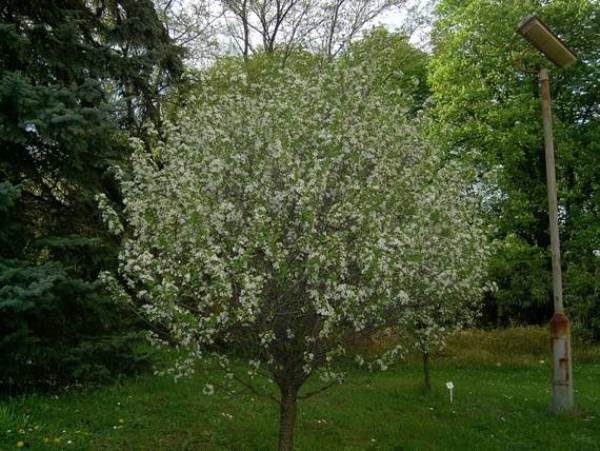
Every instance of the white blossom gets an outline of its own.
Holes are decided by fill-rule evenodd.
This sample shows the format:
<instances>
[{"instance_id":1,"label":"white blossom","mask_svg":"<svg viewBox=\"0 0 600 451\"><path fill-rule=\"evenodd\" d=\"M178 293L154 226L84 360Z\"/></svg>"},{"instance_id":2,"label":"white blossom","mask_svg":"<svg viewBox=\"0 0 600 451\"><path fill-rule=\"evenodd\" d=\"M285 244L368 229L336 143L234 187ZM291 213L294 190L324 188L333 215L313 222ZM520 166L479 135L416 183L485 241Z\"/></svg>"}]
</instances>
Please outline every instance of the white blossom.
<instances>
[{"instance_id":1,"label":"white blossom","mask_svg":"<svg viewBox=\"0 0 600 451\"><path fill-rule=\"evenodd\" d=\"M209 396L214 394L214 386L211 384L206 384L203 388L202 393Z\"/></svg>"}]
</instances>

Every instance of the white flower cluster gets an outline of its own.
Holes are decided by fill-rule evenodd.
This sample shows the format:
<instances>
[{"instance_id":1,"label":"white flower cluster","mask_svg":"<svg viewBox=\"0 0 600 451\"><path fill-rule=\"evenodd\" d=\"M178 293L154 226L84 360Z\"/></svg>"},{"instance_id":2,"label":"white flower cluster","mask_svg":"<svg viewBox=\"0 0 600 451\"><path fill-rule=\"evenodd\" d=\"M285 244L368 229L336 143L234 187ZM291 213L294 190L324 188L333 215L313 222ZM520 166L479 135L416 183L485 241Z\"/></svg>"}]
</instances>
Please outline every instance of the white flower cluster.
<instances>
[{"instance_id":1,"label":"white flower cluster","mask_svg":"<svg viewBox=\"0 0 600 451\"><path fill-rule=\"evenodd\" d=\"M102 217L102 219L107 226L108 230L112 233L116 235L120 235L123 231L123 226L120 220L119 216L113 208L110 202L107 197L104 193L100 193L95 196L95 199L98 204Z\"/></svg>"},{"instance_id":2,"label":"white flower cluster","mask_svg":"<svg viewBox=\"0 0 600 451\"><path fill-rule=\"evenodd\" d=\"M469 177L457 163L447 163L435 173L439 184L432 184L421 192L421 203L427 203L430 214L416 216L411 235L411 255L405 259L404 270L414 275L404 287L409 300L403 323L414 335L416 349L427 354L436 348L443 347L445 339L452 332L471 325L479 313L482 296L492 288L486 282L488 261L491 251L477 197L468 193L464 182Z\"/></svg>"}]
</instances>

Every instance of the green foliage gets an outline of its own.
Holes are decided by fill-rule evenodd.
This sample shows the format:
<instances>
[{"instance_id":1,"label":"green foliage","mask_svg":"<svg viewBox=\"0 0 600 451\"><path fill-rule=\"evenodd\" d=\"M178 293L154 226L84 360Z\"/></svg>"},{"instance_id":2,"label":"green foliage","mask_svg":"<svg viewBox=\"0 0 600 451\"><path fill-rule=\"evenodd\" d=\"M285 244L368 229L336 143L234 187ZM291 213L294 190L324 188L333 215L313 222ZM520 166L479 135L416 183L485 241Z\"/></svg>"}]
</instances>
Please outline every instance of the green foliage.
<instances>
[{"instance_id":1,"label":"green foliage","mask_svg":"<svg viewBox=\"0 0 600 451\"><path fill-rule=\"evenodd\" d=\"M317 55L301 50L291 50L287 52L276 50L268 53L256 53L245 59L241 56L227 56L221 57L207 69L201 69L189 68L182 80L172 92L170 92L165 103L165 117L172 121L176 121L181 111L194 102L195 97L200 96L207 87L220 94L225 94L234 91L243 95L255 95L256 90L252 88L253 84L261 83L270 84L281 82L284 67L299 75L310 76L319 66L328 71L328 65L323 65L323 59Z\"/></svg>"},{"instance_id":2,"label":"green foliage","mask_svg":"<svg viewBox=\"0 0 600 451\"><path fill-rule=\"evenodd\" d=\"M32 388L52 388L74 382L100 382L120 373L129 373L142 367L145 357L134 355L133 351L137 341L136 334L128 332L132 323L122 320L128 314L104 292L97 281L86 281L74 265L76 261L83 261L83 257L75 258L77 254L85 255L99 252L94 240L81 237L56 237L37 241L43 250L36 253L38 261L0 257L0 392L9 394ZM18 242L16 235L8 236L5 232L19 229L21 224L10 220L20 192L4 182L0 187L0 224L8 224L0 240L3 249L10 249L10 243ZM47 257L53 248L61 249L61 262Z\"/></svg>"},{"instance_id":3,"label":"green foliage","mask_svg":"<svg viewBox=\"0 0 600 451\"><path fill-rule=\"evenodd\" d=\"M551 64L516 33L515 29L525 15L537 12L578 54L580 62L566 70L552 69L551 75L561 217L565 302L578 325L599 339L598 317L600 301L600 258L594 254L600 247L600 149L599 90L600 60L600 8L596 0L558 0L551 2L535 0L511 0L500 2L485 0L442 0L438 8L439 19L434 31L435 55L431 63L430 83L436 103L434 113L437 139L446 145L449 153L467 159L483 173L494 170L497 176L496 185L486 185L490 217L497 227L496 237L501 243L491 264L492 274L500 289L491 301L492 313L487 319L502 323L512 321L536 322L548 319L552 307L551 294L548 227L541 113L537 76L537 67ZM477 150L477 158L470 157Z\"/></svg>"},{"instance_id":4,"label":"green foliage","mask_svg":"<svg viewBox=\"0 0 600 451\"><path fill-rule=\"evenodd\" d=\"M22 231L21 224L16 220L15 209L15 205L20 196L20 189L8 182L0 182L0 246L4 249L3 254L9 257L17 255L19 248L17 244L19 241L19 236Z\"/></svg>"},{"instance_id":5,"label":"green foliage","mask_svg":"<svg viewBox=\"0 0 600 451\"><path fill-rule=\"evenodd\" d=\"M378 75L371 88L385 97L390 101L407 107L410 113L414 113L423 109L430 94L427 82L427 74L429 58L427 54L411 45L407 37L397 33L388 32L383 26L372 30L360 40L352 43L341 59L340 64L355 67L366 62L376 65Z\"/></svg>"},{"instance_id":6,"label":"green foliage","mask_svg":"<svg viewBox=\"0 0 600 451\"><path fill-rule=\"evenodd\" d=\"M533 246L515 235L507 235L501 242L496 254L490 264L490 273L501 288L492 297L488 297L484 312L486 321L491 321L494 317L500 326L508 318L510 322L525 324L530 322L541 323L547 321L551 305L548 304L548 288L551 284L551 274L547 267L547 252L537 246Z\"/></svg>"},{"instance_id":7,"label":"green foliage","mask_svg":"<svg viewBox=\"0 0 600 451\"><path fill-rule=\"evenodd\" d=\"M413 113L422 110L430 93L427 82L428 55L410 44L407 37L401 34L389 32L383 26L372 30L359 40L352 43L334 64L347 68L370 64L374 65L378 74L369 89L393 103L405 106L408 112ZM284 68L299 75L309 76L316 71L329 71L334 65L323 60L322 56L299 49L286 51L258 52L245 59L241 56L221 57L209 69L201 71L193 69L189 70L184 83L180 84L177 90L170 94L167 106L167 116L171 119L175 119L179 110L188 103L190 97L203 91L203 83L209 83L211 88L223 94L235 90L245 95L252 94L251 90L240 89L244 84L240 82L240 76L247 77L249 87L254 83L275 83L281 80Z\"/></svg>"},{"instance_id":8,"label":"green foliage","mask_svg":"<svg viewBox=\"0 0 600 451\"><path fill-rule=\"evenodd\" d=\"M5 260L0 263L0 309L2 313L2 322L0 326L0 384L8 394L28 388L51 388L75 381L82 383L106 381L115 374L131 372L140 368L145 359L141 356L131 355L137 340L135 334L124 334L123 323L118 316L123 313L96 285L74 277L56 262L33 266L26 262Z\"/></svg>"},{"instance_id":9,"label":"green foliage","mask_svg":"<svg viewBox=\"0 0 600 451\"><path fill-rule=\"evenodd\" d=\"M100 270L115 268L118 243L104 231L94 198L98 191L108 192L114 202L119 200L119 194L108 168L129 155L125 131L141 133L141 123L150 120L160 126L158 104L164 89L180 72L180 50L171 43L150 1L104 0L89 2L66 0L51 2L8 0L0 5L0 267L0 378L1 390L17 390L34 384L49 385L77 380L101 379L115 370L129 369L137 360L133 356L128 364L122 358L131 353L132 339L124 334L126 316L99 288L96 279ZM115 349L114 361L106 352Z\"/></svg>"}]
</instances>

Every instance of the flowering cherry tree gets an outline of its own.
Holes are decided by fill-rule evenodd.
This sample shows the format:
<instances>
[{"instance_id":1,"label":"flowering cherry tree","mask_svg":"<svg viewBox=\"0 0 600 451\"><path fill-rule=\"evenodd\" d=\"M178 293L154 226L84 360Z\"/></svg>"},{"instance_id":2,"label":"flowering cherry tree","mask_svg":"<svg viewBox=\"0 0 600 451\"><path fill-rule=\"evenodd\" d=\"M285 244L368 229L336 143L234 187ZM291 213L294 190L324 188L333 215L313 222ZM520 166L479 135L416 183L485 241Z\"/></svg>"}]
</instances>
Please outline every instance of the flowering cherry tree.
<instances>
[{"instance_id":1,"label":"flowering cherry tree","mask_svg":"<svg viewBox=\"0 0 600 451\"><path fill-rule=\"evenodd\" d=\"M414 215L415 221L412 225L411 244L405 250L404 264L415 277L410 278L404 288L410 299L403 313L402 324L414 339L413 346L423 356L424 384L426 389L431 388L429 362L431 353L445 346L445 341L448 335L472 324L478 315L483 294L493 288L486 280L486 270L491 248L486 237L486 226L479 212L477 197L465 195L463 180L470 178L459 164L448 163L435 173L439 183L429 185L418 194L416 205L428 204L428 215ZM447 208L458 203L462 208Z\"/></svg>"},{"instance_id":2,"label":"flowering cherry tree","mask_svg":"<svg viewBox=\"0 0 600 451\"><path fill-rule=\"evenodd\" d=\"M165 132L150 153L138 143L132 159L132 173L121 180L125 206L126 233L120 260L121 277L142 304L144 313L163 331L154 341L175 343L185 355L173 370L178 376L191 372L197 360L216 362L227 380L236 379L253 391L258 389L253 377L266 376L278 386L280 413L279 449L292 449L297 400L312 396L342 378L332 365L335 358L351 350L346 345L356 334L366 334L404 322L408 313L419 315L412 305L424 299L410 293L430 293L462 277L461 266L473 260L460 261L460 250L480 245L479 227L469 227L474 209L462 172L444 164L435 151L425 144L402 110L372 88L373 73L366 67L343 69L333 66L318 73L299 75L285 71L265 82L241 73L228 90L207 79L200 93ZM429 259L441 245L428 243L447 231L457 248L428 268ZM249 360L249 377L237 373L226 356L233 351ZM368 364L383 369L400 353L395 347ZM309 392L301 387L311 375L319 376L321 385ZM117 232L124 229L105 204L105 215ZM472 277L464 280L461 287L479 281ZM443 217L458 219L444 225ZM218 69L209 75L219 81ZM448 229L462 226L459 232Z\"/></svg>"}]
</instances>

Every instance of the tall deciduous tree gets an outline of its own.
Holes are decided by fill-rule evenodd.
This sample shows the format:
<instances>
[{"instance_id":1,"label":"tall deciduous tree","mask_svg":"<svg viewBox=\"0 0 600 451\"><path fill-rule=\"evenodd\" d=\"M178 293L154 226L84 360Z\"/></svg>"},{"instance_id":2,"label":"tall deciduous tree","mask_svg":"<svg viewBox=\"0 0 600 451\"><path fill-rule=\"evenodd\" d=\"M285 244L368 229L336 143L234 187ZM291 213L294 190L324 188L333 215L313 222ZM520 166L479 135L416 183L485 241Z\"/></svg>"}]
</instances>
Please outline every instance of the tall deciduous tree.
<instances>
[{"instance_id":1,"label":"tall deciduous tree","mask_svg":"<svg viewBox=\"0 0 600 451\"><path fill-rule=\"evenodd\" d=\"M207 65L213 62L223 51L220 39L224 31L224 13L221 3L217 0L152 0L156 8L158 16L172 40L179 46L185 48L185 60L196 65Z\"/></svg>"},{"instance_id":2,"label":"tall deciduous tree","mask_svg":"<svg viewBox=\"0 0 600 451\"><path fill-rule=\"evenodd\" d=\"M125 219L131 234L126 237L119 270L130 288L135 290L145 312L161 331L158 341L167 338L188 354L174 370L178 375L193 371L196 360L215 354L217 368L256 392L258 384L228 364L227 354L235 351L249 360L251 376L264 376L277 385L280 414L279 449L291 450L298 400L310 397L341 379L332 362L347 351L347 341L399 323L411 300L408 290L416 278L426 284L445 283L455 276L423 279L419 266L408 263L419 255L422 235L434 236L444 228L435 220L441 202L447 211L471 218L473 202L466 190L468 183L456 166L445 166L436 151L422 141L403 108L372 87L378 76L374 63L349 67L343 65L304 73L288 70L263 78L240 71L227 90L214 80L233 77L214 70L195 100L155 147L151 159L139 144L133 157L133 176L123 175L122 187L126 200ZM463 227L457 234L456 246L465 247L480 242L477 228ZM384 369L400 350L395 347L370 364ZM319 375L322 381L313 392L301 389L310 375ZM116 231L123 229L108 207L105 213ZM440 264L462 265L461 261L449 259ZM442 195L447 186L463 187Z\"/></svg>"},{"instance_id":3,"label":"tall deciduous tree","mask_svg":"<svg viewBox=\"0 0 600 451\"><path fill-rule=\"evenodd\" d=\"M414 226L412 253L405 263L416 276L408 281L405 290L410 300L402 323L414 339L414 348L423 356L424 384L426 389L431 388L430 367L431 354L444 347L447 336L459 330L473 325L481 310L482 297L491 287L487 282L487 267L491 249L486 236L486 230L477 196L466 196L465 187L451 178L466 170L460 163L456 166L446 162L447 167L437 173L437 177L446 182L423 189L419 204L429 204L430 214L421 218ZM446 208L462 198L463 208ZM468 172L458 180L470 180L474 175Z\"/></svg>"},{"instance_id":4,"label":"tall deciduous tree","mask_svg":"<svg viewBox=\"0 0 600 451\"><path fill-rule=\"evenodd\" d=\"M257 50L272 52L278 49L287 52L302 49L314 51L330 59L340 54L354 39L358 38L368 25L385 13L406 4L405 0L230 0L221 0L225 10L229 35L242 55L246 58Z\"/></svg>"},{"instance_id":5,"label":"tall deciduous tree","mask_svg":"<svg viewBox=\"0 0 600 451\"><path fill-rule=\"evenodd\" d=\"M502 323L510 321L546 321L552 308L551 295L548 224L543 155L543 137L537 76L537 67L551 64L527 44L514 30L525 15L537 12L577 52L579 63L566 70L551 70L557 150L560 214L566 305L580 326L598 337L600 310L600 259L597 252L600 247L600 181L597 169L600 164L600 100L600 7L597 1L587 0L522 1L442 0L438 8L438 19L434 32L435 51L430 79L436 103L435 115L440 142L446 145L449 152L470 161L484 172L495 170L498 176L496 184L483 183L491 215L497 226L497 237L503 242L491 263L491 274L500 288L492 298L495 312L490 316ZM470 159L469 154L474 149L480 151L476 159Z\"/></svg>"}]
</instances>

